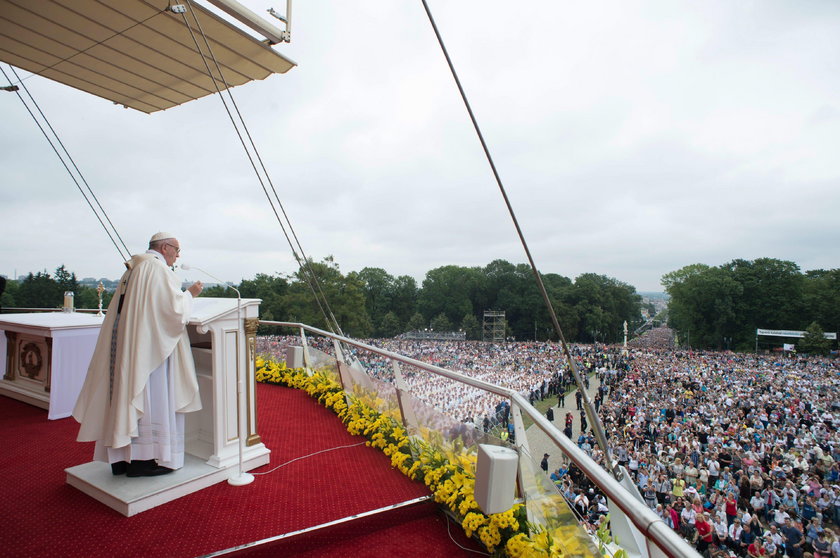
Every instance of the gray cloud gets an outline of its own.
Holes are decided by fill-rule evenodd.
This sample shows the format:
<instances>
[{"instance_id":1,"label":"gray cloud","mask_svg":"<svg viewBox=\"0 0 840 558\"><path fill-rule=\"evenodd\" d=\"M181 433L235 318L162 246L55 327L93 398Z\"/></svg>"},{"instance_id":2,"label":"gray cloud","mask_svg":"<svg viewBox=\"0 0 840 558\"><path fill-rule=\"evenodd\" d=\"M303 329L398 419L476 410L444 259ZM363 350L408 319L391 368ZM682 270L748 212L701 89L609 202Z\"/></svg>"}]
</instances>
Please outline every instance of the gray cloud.
<instances>
[{"instance_id":1,"label":"gray cloud","mask_svg":"<svg viewBox=\"0 0 840 558\"><path fill-rule=\"evenodd\" d=\"M721 1L687 4L661 2L577 4L537 2L512 7L506 2L470 0L456 3L432 2L432 9L541 270L573 277L586 271L607 274L646 290L659 290L660 275L691 263L721 264L734 258L776 257L793 260L804 269L837 267L840 164L834 152L840 136L838 59L840 10L834 3L777 1L746 5ZM371 0L353 3L313 1L296 3L292 45L277 47L300 65L288 73L238 88L233 92L307 254L318 259L332 253L345 272L371 266L418 277L439 264L484 265L497 258L523 263L526 259L421 5ZM260 272L292 272L295 264L217 97L206 98L158 114L144 115L33 76L25 82L50 118L133 252L143 249L150 234L163 228L180 234L185 260L236 282ZM0 218L5 236L0 246L0 274L67 266L82 276L118 276L121 266L116 253L30 119L12 95L0 95L0 113L6 132L0 139ZM269 2L250 0L245 3L261 14Z\"/></svg>"}]
</instances>

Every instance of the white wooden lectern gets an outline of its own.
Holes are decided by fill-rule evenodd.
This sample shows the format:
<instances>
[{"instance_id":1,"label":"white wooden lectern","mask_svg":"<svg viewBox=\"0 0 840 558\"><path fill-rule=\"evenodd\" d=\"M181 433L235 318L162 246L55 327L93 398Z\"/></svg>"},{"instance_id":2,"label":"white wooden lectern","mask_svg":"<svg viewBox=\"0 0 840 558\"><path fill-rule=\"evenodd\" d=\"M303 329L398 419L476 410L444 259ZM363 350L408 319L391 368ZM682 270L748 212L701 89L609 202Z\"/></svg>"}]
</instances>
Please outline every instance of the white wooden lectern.
<instances>
[{"instance_id":1,"label":"white wooden lectern","mask_svg":"<svg viewBox=\"0 0 840 558\"><path fill-rule=\"evenodd\" d=\"M242 322L237 326L237 299L199 298L194 301L193 315L188 327L203 405L203 410L186 415L186 449L188 453L206 460L211 466L225 468L238 463L239 454L237 389L238 363L245 376L246 423L247 427L244 460L269 454L256 431L255 362L255 339L260 299L242 299L240 312Z\"/></svg>"},{"instance_id":2,"label":"white wooden lectern","mask_svg":"<svg viewBox=\"0 0 840 558\"><path fill-rule=\"evenodd\" d=\"M185 416L185 466L173 473L157 477L130 478L112 475L108 463L92 462L66 469L68 483L125 515L130 516L226 480L238 472L240 446L237 395L237 372L244 372L246 428L242 460L244 472L268 464L270 451L261 441L256 429L255 367L256 334L260 299L199 298L194 301L193 314L187 328L195 361L203 409Z\"/></svg>"}]
</instances>

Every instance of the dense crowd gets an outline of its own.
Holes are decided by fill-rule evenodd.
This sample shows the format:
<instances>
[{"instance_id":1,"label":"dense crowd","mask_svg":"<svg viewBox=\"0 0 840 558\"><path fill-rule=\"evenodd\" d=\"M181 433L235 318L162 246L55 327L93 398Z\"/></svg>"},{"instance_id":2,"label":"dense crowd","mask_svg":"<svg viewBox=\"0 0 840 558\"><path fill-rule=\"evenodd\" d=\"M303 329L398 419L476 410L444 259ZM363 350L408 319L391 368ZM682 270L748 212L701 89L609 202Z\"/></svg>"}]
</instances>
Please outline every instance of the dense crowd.
<instances>
[{"instance_id":1,"label":"dense crowd","mask_svg":"<svg viewBox=\"0 0 840 558\"><path fill-rule=\"evenodd\" d=\"M708 554L801 557L807 552L817 558L840 558L840 448L838 396L840 365L836 360L779 355L758 355L637 349L628 355L627 370L621 370L608 390L599 412L606 429L614 459L629 470L646 504L670 525ZM592 521L597 521L597 490L579 475L561 468L552 476L575 507ZM595 446L590 436L581 436L577 442L583 447ZM603 455L596 449L590 454L603 463Z\"/></svg>"},{"instance_id":2,"label":"dense crowd","mask_svg":"<svg viewBox=\"0 0 840 558\"><path fill-rule=\"evenodd\" d=\"M663 341L631 348L626 358L619 348L575 346L572 350L581 367L597 381L596 399L614 460L627 468L647 505L704 553L751 557L784 555L800 558L807 552L818 558L840 558L840 397L840 364L837 360L780 355L756 355L725 352L693 352L655 348L670 343L664 332L653 332ZM472 342L442 343L395 341L369 341L386 349L520 391L531 398L561 397L570 381L557 346L541 343L512 343L496 345ZM451 382L415 370L406 372L411 390L439 408L480 425L484 416L496 418L499 400L467 389L453 389ZM595 524L607 509L602 495L574 466L562 465L550 475L580 515ZM585 425L576 441L594 460L604 463L604 457ZM383 380L391 376L390 363L367 355L355 355ZM262 340L264 353L283 342L280 338Z\"/></svg>"},{"instance_id":3,"label":"dense crowd","mask_svg":"<svg viewBox=\"0 0 840 558\"><path fill-rule=\"evenodd\" d=\"M675 344L674 333L672 329L665 327L656 327L647 331L643 334L628 341L628 347L636 349L658 349L673 348Z\"/></svg>"},{"instance_id":4,"label":"dense crowd","mask_svg":"<svg viewBox=\"0 0 840 558\"><path fill-rule=\"evenodd\" d=\"M560 348L555 344L535 342L529 343L486 343L474 341L447 342L391 339L364 340L366 344L517 391L533 401L566 392L574 382ZM429 404L466 423L482 424L488 421L494 424L499 422L498 408L501 397L404 364L400 370L411 393ZM587 374L604 373L622 365L619 349L593 346L572 346L571 350L581 371ZM394 379L392 361L369 351L350 349L350 355L359 361L370 376L389 382ZM298 337L262 336L258 338L258 352L284 359L286 346L301 344ZM309 345L333 355L332 343L318 337L307 341Z\"/></svg>"}]
</instances>

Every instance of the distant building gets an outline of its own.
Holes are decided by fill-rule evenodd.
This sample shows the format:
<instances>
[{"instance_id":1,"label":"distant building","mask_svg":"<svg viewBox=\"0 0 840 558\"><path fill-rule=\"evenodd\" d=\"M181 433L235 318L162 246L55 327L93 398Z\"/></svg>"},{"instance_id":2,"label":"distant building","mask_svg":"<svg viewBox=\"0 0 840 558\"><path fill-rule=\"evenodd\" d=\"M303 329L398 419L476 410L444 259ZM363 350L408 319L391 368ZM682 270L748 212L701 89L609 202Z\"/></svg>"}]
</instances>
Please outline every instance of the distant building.
<instances>
[{"instance_id":1,"label":"distant building","mask_svg":"<svg viewBox=\"0 0 840 558\"><path fill-rule=\"evenodd\" d=\"M96 279L91 277L87 277L82 279L78 280L79 285L80 285L96 289L101 281L106 291L111 292L115 291L118 285L118 280L114 280L105 278Z\"/></svg>"}]
</instances>

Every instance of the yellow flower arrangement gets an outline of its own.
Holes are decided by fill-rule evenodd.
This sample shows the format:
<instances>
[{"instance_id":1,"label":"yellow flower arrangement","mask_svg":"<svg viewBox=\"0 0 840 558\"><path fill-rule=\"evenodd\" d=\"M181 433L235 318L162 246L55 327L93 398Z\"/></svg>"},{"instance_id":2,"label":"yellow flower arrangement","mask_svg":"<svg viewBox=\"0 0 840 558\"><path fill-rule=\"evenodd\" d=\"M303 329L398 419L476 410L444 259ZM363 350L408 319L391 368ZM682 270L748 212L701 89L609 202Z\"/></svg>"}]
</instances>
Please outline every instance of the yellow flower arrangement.
<instances>
[{"instance_id":1,"label":"yellow flower arrangement","mask_svg":"<svg viewBox=\"0 0 840 558\"><path fill-rule=\"evenodd\" d=\"M494 552L495 548L501 541L501 533L492 524L488 526L483 526L478 529L479 538L491 553Z\"/></svg>"},{"instance_id":2,"label":"yellow flower arrangement","mask_svg":"<svg viewBox=\"0 0 840 558\"><path fill-rule=\"evenodd\" d=\"M469 513L464 518L462 525L468 537L472 537L473 533L486 524L489 519L484 514L478 513Z\"/></svg>"},{"instance_id":3,"label":"yellow flower arrangement","mask_svg":"<svg viewBox=\"0 0 840 558\"><path fill-rule=\"evenodd\" d=\"M512 558L516 558L533 556L533 547L530 541L524 533L519 533L508 539L508 540L505 546L506 553Z\"/></svg>"}]
</instances>

